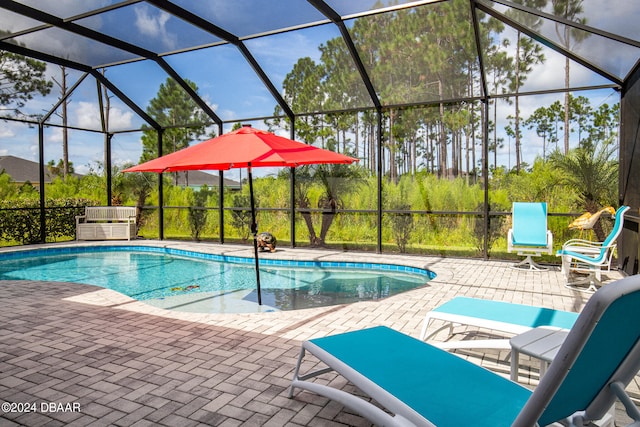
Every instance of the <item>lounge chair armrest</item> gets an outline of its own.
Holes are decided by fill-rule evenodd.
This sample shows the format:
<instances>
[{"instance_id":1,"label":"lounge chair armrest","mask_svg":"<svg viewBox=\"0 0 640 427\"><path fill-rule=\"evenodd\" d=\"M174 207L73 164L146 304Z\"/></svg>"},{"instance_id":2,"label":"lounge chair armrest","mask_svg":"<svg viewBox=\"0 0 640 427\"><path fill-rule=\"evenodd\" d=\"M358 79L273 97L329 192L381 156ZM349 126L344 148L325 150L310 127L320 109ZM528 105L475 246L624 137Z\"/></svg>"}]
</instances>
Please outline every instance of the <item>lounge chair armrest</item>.
<instances>
[{"instance_id":1,"label":"lounge chair armrest","mask_svg":"<svg viewBox=\"0 0 640 427\"><path fill-rule=\"evenodd\" d=\"M571 239L564 243L580 243L592 245L600 245L602 242L584 239Z\"/></svg>"},{"instance_id":2,"label":"lounge chair armrest","mask_svg":"<svg viewBox=\"0 0 640 427\"><path fill-rule=\"evenodd\" d=\"M78 224L82 222L86 222L85 221L81 221L81 220L86 219L86 215L77 215L79 216L75 216L76 225L77 224Z\"/></svg>"},{"instance_id":3,"label":"lounge chair armrest","mask_svg":"<svg viewBox=\"0 0 640 427\"><path fill-rule=\"evenodd\" d=\"M603 249L604 246L599 242L593 242L576 240L574 241L568 241L563 244L562 250L584 250L582 249L599 251Z\"/></svg>"},{"instance_id":4,"label":"lounge chair armrest","mask_svg":"<svg viewBox=\"0 0 640 427\"><path fill-rule=\"evenodd\" d=\"M577 245L581 244L588 245L601 245L601 242L596 242L588 240L582 239L571 239L566 241L563 245L563 246L568 245Z\"/></svg>"},{"instance_id":5,"label":"lounge chair armrest","mask_svg":"<svg viewBox=\"0 0 640 427\"><path fill-rule=\"evenodd\" d=\"M601 252L602 251L594 249L582 248L571 247L558 251L556 255L561 256L577 257L579 258L586 257L596 259Z\"/></svg>"}]
</instances>

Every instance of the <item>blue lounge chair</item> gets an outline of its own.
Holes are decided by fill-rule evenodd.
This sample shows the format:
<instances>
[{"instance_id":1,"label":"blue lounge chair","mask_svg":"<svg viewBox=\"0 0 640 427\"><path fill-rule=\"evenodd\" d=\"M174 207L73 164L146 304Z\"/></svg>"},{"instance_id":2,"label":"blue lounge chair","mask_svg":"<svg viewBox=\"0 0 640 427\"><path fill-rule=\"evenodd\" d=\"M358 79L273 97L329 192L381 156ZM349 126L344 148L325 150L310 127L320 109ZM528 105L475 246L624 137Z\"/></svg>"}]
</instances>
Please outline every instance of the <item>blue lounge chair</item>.
<instances>
[{"instance_id":1,"label":"blue lounge chair","mask_svg":"<svg viewBox=\"0 0 640 427\"><path fill-rule=\"evenodd\" d=\"M304 341L289 393L291 398L296 388L304 389L330 398L359 413L377 425L400 426L425 426L456 427L466 425L493 427L511 426L520 427L545 426L559 421L584 426L590 420L599 420L605 416L617 399L623 403L635 426L640 425L640 412L624 390L640 369L640 274L617 281L615 285L601 288L588 301L539 385L532 391L499 375L450 353L386 327L377 327ZM383 408L349 393L308 379L330 371L337 372L377 402ZM300 367L307 351L328 367L300 376Z\"/></svg>"},{"instance_id":2,"label":"blue lounge chair","mask_svg":"<svg viewBox=\"0 0 640 427\"><path fill-rule=\"evenodd\" d=\"M622 206L616 211L615 218L615 222L611 232L603 242L592 242L587 240L577 239L572 239L564 243L562 249L557 252L556 255L562 257L562 271L565 276L567 282L567 286L580 290L595 291L597 287L601 285L601 272L610 270L617 239L622 231L624 220L624 214L631 208L628 206ZM585 280L572 283L570 281L572 272L576 272L589 273ZM580 283L588 283L588 288L584 289L579 287Z\"/></svg>"},{"instance_id":3,"label":"blue lounge chair","mask_svg":"<svg viewBox=\"0 0 640 427\"><path fill-rule=\"evenodd\" d=\"M514 202L512 208L512 227L508 232L507 240L509 253L515 252L519 255L526 256L524 260L513 267L519 268L525 266L532 270L542 270L546 269L533 261L532 256L541 256L542 253L552 254L553 238L551 231L547 229L547 204L543 202L538 203L520 202Z\"/></svg>"},{"instance_id":4,"label":"blue lounge chair","mask_svg":"<svg viewBox=\"0 0 640 427\"><path fill-rule=\"evenodd\" d=\"M527 305L465 297L456 297L437 307L426 314L419 338L425 342L444 329L449 329L449 337L453 334L453 325L465 325L504 333L510 335L520 334L537 327L546 326L563 329L570 329L578 317L578 313ZM459 340L431 343L437 347L445 349L474 348L510 348L508 337L503 339L469 340ZM437 328L430 331L429 328L434 320L444 322Z\"/></svg>"}]
</instances>

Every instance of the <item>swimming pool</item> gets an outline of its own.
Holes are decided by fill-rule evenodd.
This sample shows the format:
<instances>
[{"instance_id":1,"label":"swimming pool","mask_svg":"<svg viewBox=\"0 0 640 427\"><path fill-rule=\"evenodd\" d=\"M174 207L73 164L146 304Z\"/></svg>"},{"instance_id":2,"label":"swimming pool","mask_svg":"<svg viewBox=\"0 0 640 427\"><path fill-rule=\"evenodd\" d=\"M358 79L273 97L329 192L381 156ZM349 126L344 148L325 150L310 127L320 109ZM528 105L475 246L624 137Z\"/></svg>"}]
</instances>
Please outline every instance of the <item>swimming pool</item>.
<instances>
[{"instance_id":1,"label":"swimming pool","mask_svg":"<svg viewBox=\"0 0 640 427\"><path fill-rule=\"evenodd\" d=\"M431 271L413 267L387 264L369 263L277 260L260 258L262 306L257 311L256 302L254 259L202 253L169 248L148 246L111 246L91 247L81 246L0 253L0 280L36 280L84 283L111 289L154 306L179 311L216 313L288 310L334 305L366 300L380 299L422 286L436 275Z\"/></svg>"}]
</instances>

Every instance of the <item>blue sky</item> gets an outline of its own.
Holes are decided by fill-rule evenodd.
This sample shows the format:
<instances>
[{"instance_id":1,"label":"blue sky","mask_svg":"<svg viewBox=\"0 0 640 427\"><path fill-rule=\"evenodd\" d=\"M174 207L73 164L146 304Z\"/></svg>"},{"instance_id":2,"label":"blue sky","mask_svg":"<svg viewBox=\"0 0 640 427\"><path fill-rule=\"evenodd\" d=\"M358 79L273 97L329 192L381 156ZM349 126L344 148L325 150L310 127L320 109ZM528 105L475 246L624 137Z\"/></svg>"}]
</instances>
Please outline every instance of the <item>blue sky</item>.
<instances>
[{"instance_id":1,"label":"blue sky","mask_svg":"<svg viewBox=\"0 0 640 427\"><path fill-rule=\"evenodd\" d=\"M235 121L242 117L260 117L272 114L276 102L237 49L229 45L220 45L165 59L178 72L198 85L200 95L223 120ZM78 23L96 29L113 28L109 34L130 41L144 40L144 48L163 51L180 48L195 41L216 42L215 36L203 35L200 30L185 29L184 23L145 3L138 4ZM308 56L317 61L320 53L317 46L340 35L334 25L323 25L317 27L247 40L247 46L276 88L281 88L283 79L300 57ZM238 33L267 31L282 24L296 25L307 20L319 19L320 15L305 2L290 0L272 3L266 10L257 11L270 16L259 21L261 26L248 28L247 13L251 13L258 3L247 0L238 0L229 10L214 2L189 2L177 1L210 19L223 19L231 22L229 30ZM168 75L150 60L107 68L106 76L144 110ZM37 160L37 129L13 122L0 122L0 155L11 155ZM621 1L613 10L605 0L587 0L586 10L592 24L607 29L607 20L615 22L622 33L632 28L627 36L635 36L638 19L637 8ZM69 107L69 120L72 125L99 130L99 115L95 81L88 77L73 94ZM103 137L100 133L70 130L70 153L77 172L86 173L102 158ZM522 91L564 87L564 57L547 49L545 65L533 68ZM137 163L141 152L140 132L116 134L113 140L113 160L116 164ZM102 47L85 40L72 39L55 29L48 34L60 37L58 43L52 36L48 42L53 51L68 51L70 55L100 57ZM138 128L144 122L124 104L113 96L110 115L110 129L115 130ZM571 63L571 83L577 86L610 83L605 79L577 64ZM45 159L56 160L62 158L61 129L48 128L45 133ZM630 51L608 49L609 44L591 42L582 49L607 49L611 54L603 56L612 64L625 64L636 59ZM527 117L539 106L547 106L563 95L521 97L520 106L522 116ZM49 110L56 101L59 93L55 87L50 96L34 98L24 110L29 113L41 113ZM611 90L579 93L591 97L594 108L604 102L615 105L619 100L617 93ZM56 10L66 9L68 16L81 12L89 6L70 0L57 0ZM525 146L525 159L541 153L542 141L534 137L528 137ZM29 25L10 16L0 17L0 27L15 30ZM373 1L362 0L345 3L352 8L342 13L351 13L369 8ZM506 147L499 155L499 164L513 164ZM51 64L46 71L59 81L61 69ZM80 77L81 73L68 70L70 86ZM503 111L497 127L503 129L509 109ZM38 35L24 37L24 43L33 42ZM329 1L330 6L343 7L344 3ZM107 26L120 20L129 25ZM606 6L608 14L598 13L599 9ZM102 4L108 4L108 0L98 0ZM253 126L264 127L259 121Z\"/></svg>"}]
</instances>

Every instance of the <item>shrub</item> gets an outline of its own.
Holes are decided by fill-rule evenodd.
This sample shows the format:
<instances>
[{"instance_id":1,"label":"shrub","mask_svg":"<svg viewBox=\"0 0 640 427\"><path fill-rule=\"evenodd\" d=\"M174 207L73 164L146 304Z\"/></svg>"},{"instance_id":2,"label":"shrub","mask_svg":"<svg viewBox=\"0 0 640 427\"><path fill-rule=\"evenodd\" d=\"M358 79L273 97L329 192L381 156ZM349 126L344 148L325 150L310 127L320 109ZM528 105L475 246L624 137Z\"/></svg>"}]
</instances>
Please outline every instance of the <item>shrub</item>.
<instances>
[{"instance_id":1,"label":"shrub","mask_svg":"<svg viewBox=\"0 0 640 427\"><path fill-rule=\"evenodd\" d=\"M200 236L206 224L208 211L204 208L209 197L212 193L205 184L199 191L192 192L189 198L190 200L190 205L188 209L188 215L191 233L192 238L196 241L200 241Z\"/></svg>"},{"instance_id":2,"label":"shrub","mask_svg":"<svg viewBox=\"0 0 640 427\"><path fill-rule=\"evenodd\" d=\"M18 199L9 201L5 200L0 202L0 238L6 241L22 244L40 243L41 239L39 200ZM62 199L50 199L46 200L45 221L45 231L47 240L54 241L60 238L75 236L75 216L83 214L85 206L94 206L96 202L85 199L64 198Z\"/></svg>"},{"instance_id":3,"label":"shrub","mask_svg":"<svg viewBox=\"0 0 640 427\"><path fill-rule=\"evenodd\" d=\"M505 216L489 216L488 220L487 247L487 255L489 255L494 244L498 239L504 235L504 230ZM481 214L475 217L473 232L473 234L477 249L481 253L483 252L484 232L484 220ZM483 207L482 203L476 207L477 211L482 212ZM488 208L491 212L491 203Z\"/></svg>"}]
</instances>

